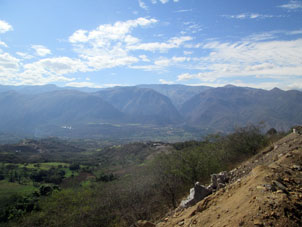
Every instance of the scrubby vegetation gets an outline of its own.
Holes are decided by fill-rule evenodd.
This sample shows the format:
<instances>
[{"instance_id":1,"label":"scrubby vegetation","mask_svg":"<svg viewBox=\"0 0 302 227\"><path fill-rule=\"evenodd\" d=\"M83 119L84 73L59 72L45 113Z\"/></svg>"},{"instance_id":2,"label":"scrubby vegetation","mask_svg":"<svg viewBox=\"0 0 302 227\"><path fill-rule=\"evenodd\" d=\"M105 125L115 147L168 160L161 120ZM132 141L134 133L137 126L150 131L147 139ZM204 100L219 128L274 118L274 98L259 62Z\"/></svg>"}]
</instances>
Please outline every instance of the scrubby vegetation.
<instances>
[{"instance_id":1,"label":"scrubby vegetation","mask_svg":"<svg viewBox=\"0 0 302 227\"><path fill-rule=\"evenodd\" d=\"M205 183L209 180L210 174L233 168L237 164L253 155L272 140L277 137L278 133L261 134L260 128L253 126L236 129L233 133L227 135L219 134L211 135L200 141L190 141L172 144L151 142L137 143L132 143L124 145L102 146L97 142L91 143L84 149L86 143L77 141L76 146L66 141L60 141L55 139L40 141L23 142L22 149L17 145L1 146L0 154L4 161L0 164L0 222L4 226L121 226L129 226L141 219L155 220L162 216L166 211L177 206L190 187L197 181ZM8 193L10 187L14 187L18 184L19 189L13 193Z\"/></svg>"}]
</instances>

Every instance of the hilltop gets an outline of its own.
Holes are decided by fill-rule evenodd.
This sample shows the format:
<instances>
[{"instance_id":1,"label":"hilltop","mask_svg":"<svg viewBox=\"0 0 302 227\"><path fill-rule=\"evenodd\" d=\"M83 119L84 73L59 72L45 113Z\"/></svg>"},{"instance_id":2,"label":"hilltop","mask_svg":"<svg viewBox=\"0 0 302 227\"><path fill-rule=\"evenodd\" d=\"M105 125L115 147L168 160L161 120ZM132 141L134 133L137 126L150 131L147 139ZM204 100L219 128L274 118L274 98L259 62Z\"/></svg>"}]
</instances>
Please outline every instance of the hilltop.
<instances>
[{"instance_id":1,"label":"hilltop","mask_svg":"<svg viewBox=\"0 0 302 227\"><path fill-rule=\"evenodd\" d=\"M301 226L302 220L302 136L298 134L292 133L262 150L262 151L230 172L230 183L225 187L210 195L192 207L185 209L177 209L173 211L155 226L161 227L182 226L272 226Z\"/></svg>"}]
</instances>

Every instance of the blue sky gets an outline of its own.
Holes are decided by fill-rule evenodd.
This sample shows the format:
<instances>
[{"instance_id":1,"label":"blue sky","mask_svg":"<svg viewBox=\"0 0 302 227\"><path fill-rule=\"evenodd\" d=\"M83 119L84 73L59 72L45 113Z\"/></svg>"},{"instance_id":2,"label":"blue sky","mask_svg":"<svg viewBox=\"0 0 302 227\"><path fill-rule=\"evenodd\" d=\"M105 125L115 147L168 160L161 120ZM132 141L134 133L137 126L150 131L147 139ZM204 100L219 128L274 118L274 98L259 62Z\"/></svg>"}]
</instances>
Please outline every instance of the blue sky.
<instances>
[{"instance_id":1,"label":"blue sky","mask_svg":"<svg viewBox=\"0 0 302 227\"><path fill-rule=\"evenodd\" d=\"M302 89L302 0L137 0L114 0L110 1L100 0L0 0L0 84L11 85L30 85L53 84L64 86L108 87L117 85L156 84L178 84L220 86L230 84L268 89L275 87L286 89Z\"/></svg>"}]
</instances>

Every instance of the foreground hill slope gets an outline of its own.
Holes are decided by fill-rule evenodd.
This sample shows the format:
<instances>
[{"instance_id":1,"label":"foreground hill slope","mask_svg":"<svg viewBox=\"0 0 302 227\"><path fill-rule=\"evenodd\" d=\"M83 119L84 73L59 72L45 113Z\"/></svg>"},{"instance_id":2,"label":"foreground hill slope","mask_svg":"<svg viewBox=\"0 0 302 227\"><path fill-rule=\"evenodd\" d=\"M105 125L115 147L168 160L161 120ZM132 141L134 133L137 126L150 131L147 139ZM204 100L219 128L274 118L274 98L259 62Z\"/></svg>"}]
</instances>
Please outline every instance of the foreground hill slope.
<instances>
[{"instance_id":1,"label":"foreground hill slope","mask_svg":"<svg viewBox=\"0 0 302 227\"><path fill-rule=\"evenodd\" d=\"M224 188L209 196L194 206L184 210L179 209L173 212L157 225L158 227L185 226L217 226L215 227L228 226L301 226L302 222L302 136L297 134L291 134L265 149L260 153L231 172L231 183Z\"/></svg>"}]
</instances>

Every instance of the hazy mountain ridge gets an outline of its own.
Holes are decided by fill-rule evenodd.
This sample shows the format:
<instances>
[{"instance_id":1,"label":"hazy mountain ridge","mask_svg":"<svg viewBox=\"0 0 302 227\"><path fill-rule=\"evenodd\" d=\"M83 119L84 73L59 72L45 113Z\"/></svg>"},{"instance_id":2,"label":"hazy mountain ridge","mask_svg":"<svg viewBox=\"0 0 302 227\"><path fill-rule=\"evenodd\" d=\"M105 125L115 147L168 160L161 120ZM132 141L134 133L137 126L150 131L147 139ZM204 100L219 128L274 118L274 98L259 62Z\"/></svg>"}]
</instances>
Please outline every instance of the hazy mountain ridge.
<instances>
[{"instance_id":1,"label":"hazy mountain ridge","mask_svg":"<svg viewBox=\"0 0 302 227\"><path fill-rule=\"evenodd\" d=\"M215 88L207 90L195 96L186 102L182 107L180 111L190 125L194 125L198 127L215 128L221 130L231 130L235 127L249 123L258 123L262 121L269 127L275 127L279 129L287 130L292 125L297 124L301 124L302 114L302 92L296 91L283 91L276 88L269 91L260 89L247 88L230 86Z\"/></svg>"},{"instance_id":2,"label":"hazy mountain ridge","mask_svg":"<svg viewBox=\"0 0 302 227\"><path fill-rule=\"evenodd\" d=\"M1 120L0 125L2 133L33 134L38 131L49 132L53 135L60 135L72 136L72 131L59 132L63 126L77 127L78 133L82 130L89 138L90 132L95 136L100 132L104 133L109 132L107 136L114 135L119 136L118 132L121 132L121 127L132 125L130 129L136 131L135 127L140 127L140 135L146 125L154 125L154 129L169 126L183 128L187 126L210 132L229 131L237 127L251 123L256 124L263 121L266 128L274 127L280 130L285 130L296 124L302 124L302 91L284 91L276 88L269 91L261 89L228 86L216 88L206 87L193 87L182 85L141 85L129 87L115 87L96 91L87 89L91 92L83 92L83 89L58 87L54 85L46 85L44 86L0 86L0 114ZM102 124L110 124L105 126Z\"/></svg>"},{"instance_id":3,"label":"hazy mountain ridge","mask_svg":"<svg viewBox=\"0 0 302 227\"><path fill-rule=\"evenodd\" d=\"M178 124L182 122L182 118L172 103L169 98L157 92L152 89L147 88L131 87L118 87L99 91L98 93L102 98L115 107L123 113L127 114L132 121L137 122L148 123L152 123L164 125L171 124Z\"/></svg>"},{"instance_id":4,"label":"hazy mountain ridge","mask_svg":"<svg viewBox=\"0 0 302 227\"><path fill-rule=\"evenodd\" d=\"M180 109L183 104L191 98L200 93L204 91L212 88L213 87L205 86L188 86L176 84L169 85L163 84L149 84L145 85L137 85L137 87L144 88L149 88L154 90L168 97L178 110Z\"/></svg>"}]
</instances>

